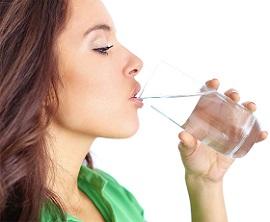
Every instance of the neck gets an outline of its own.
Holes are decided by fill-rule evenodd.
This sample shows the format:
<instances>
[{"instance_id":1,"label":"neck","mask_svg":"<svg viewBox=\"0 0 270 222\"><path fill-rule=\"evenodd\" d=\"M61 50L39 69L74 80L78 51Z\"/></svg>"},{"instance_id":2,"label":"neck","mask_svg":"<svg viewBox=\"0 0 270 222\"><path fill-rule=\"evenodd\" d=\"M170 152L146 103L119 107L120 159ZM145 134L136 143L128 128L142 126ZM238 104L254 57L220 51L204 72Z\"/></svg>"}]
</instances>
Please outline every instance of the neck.
<instances>
[{"instance_id":1,"label":"neck","mask_svg":"<svg viewBox=\"0 0 270 222\"><path fill-rule=\"evenodd\" d=\"M80 168L86 155L90 150L90 148L95 139L94 137L90 137L89 135L81 134L60 126L59 124L52 123L48 130L49 135L47 144L49 144L48 149L51 160L52 165L49 170L48 175L47 185L49 189L50 189L60 197L64 204L68 202L76 206L76 202L80 196L82 196L80 191L78 187L77 180Z\"/></svg>"}]
</instances>

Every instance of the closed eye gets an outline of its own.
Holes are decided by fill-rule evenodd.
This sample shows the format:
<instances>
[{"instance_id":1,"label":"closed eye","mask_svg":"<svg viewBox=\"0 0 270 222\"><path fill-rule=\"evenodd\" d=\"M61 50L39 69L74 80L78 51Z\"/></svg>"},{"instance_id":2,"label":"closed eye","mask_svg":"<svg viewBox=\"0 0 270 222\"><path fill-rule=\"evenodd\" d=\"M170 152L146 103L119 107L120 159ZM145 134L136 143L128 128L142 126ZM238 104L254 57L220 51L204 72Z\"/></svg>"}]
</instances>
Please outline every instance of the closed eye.
<instances>
[{"instance_id":1,"label":"closed eye","mask_svg":"<svg viewBox=\"0 0 270 222\"><path fill-rule=\"evenodd\" d=\"M104 47L100 48L97 48L93 49L94 51L103 55L108 55L108 52L107 52L111 47L112 49L113 45Z\"/></svg>"}]
</instances>

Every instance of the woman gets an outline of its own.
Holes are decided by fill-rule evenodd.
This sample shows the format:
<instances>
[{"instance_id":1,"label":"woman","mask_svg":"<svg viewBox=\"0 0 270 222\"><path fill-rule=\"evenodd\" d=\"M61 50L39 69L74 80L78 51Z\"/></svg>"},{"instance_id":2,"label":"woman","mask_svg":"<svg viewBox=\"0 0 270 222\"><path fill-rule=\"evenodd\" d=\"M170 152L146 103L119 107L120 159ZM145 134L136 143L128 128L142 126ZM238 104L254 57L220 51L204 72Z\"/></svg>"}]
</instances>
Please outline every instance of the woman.
<instances>
[{"instance_id":1,"label":"woman","mask_svg":"<svg viewBox=\"0 0 270 222\"><path fill-rule=\"evenodd\" d=\"M89 148L97 137L118 138L126 138L135 134L139 127L137 111L141 104L131 99L140 88L134 78L139 72L143 65L142 61L117 41L113 21L100 0L45 0L41 1L31 0L0 0L0 109L0 124L1 128L0 147L1 160L0 191L0 221L81 221L88 222L115 221L119 222L144 221L142 208L132 194L107 173L93 168ZM207 148L186 132L180 132L179 150L186 170L186 182L190 197L193 221L208 222L227 221L223 198L222 179L233 160ZM240 95L233 90L228 90L225 94L238 103ZM215 79L205 83L210 87L218 89L219 82ZM247 101L244 105L253 112L256 108L255 104ZM261 132L258 142L267 138L267 132ZM81 165L85 158L88 166Z\"/></svg>"}]
</instances>

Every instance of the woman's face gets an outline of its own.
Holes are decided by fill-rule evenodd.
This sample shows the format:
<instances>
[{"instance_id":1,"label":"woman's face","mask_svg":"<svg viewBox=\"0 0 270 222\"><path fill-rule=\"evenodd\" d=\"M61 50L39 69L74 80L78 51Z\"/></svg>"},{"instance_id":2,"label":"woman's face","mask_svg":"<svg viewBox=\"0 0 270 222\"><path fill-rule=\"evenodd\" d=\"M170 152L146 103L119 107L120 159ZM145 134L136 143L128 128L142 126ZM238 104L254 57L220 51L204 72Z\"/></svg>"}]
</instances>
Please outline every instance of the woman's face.
<instances>
[{"instance_id":1,"label":"woman's face","mask_svg":"<svg viewBox=\"0 0 270 222\"><path fill-rule=\"evenodd\" d=\"M59 89L60 105L56 121L58 125L74 132L97 137L124 138L133 135L137 130L139 126L137 112L138 106L129 99L133 96L134 90L138 85L134 78L138 73L142 67L142 61L118 42L116 38L114 25L112 20L101 1L97 0L70 0L69 3L70 8L68 21L64 31L60 35L57 40L57 44L59 61L59 68L64 87ZM113 45L107 52L106 49L96 49L105 47ZM86 31L94 27L96 28L86 34Z\"/></svg>"}]
</instances>

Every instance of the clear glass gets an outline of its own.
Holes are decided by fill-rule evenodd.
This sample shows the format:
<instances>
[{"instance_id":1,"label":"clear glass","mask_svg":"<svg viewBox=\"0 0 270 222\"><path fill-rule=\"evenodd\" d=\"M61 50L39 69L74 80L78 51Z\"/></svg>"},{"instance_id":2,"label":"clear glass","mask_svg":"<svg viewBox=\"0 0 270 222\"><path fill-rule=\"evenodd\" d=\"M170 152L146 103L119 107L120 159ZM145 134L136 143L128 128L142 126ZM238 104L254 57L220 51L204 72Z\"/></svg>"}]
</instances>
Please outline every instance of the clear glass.
<instances>
[{"instance_id":1,"label":"clear glass","mask_svg":"<svg viewBox=\"0 0 270 222\"><path fill-rule=\"evenodd\" d=\"M238 158L247 154L254 144L260 131L260 126L255 116L247 109L243 106L236 103L228 97L215 90L210 88L196 80L196 79L164 61L162 61L157 66L153 74L142 89L137 97L143 99L145 104L150 106L154 110L181 128L190 133L205 144L211 147L222 154L227 155L233 158Z\"/></svg>"}]
</instances>

